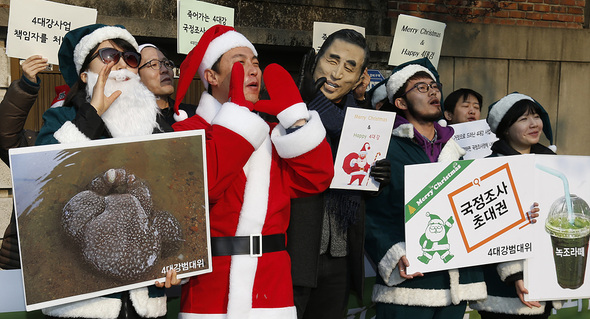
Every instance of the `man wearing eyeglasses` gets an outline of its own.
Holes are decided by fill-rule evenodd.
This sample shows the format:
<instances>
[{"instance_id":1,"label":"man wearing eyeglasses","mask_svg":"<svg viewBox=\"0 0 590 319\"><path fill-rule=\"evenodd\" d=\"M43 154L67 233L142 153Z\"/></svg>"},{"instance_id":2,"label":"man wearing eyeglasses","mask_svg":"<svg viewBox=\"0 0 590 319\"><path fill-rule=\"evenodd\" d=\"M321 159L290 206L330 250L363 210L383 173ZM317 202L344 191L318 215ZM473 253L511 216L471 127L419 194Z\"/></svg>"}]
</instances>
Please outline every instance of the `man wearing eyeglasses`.
<instances>
[{"instance_id":1,"label":"man wearing eyeglasses","mask_svg":"<svg viewBox=\"0 0 590 319\"><path fill-rule=\"evenodd\" d=\"M175 90L174 85L174 71L175 65L171 60L167 59L160 49L154 45L147 43L139 46L139 51L141 55L141 60L138 72L142 82L156 97L158 106L167 123L171 125L178 121L174 116L173 106L175 101L171 97ZM181 103L178 108L186 113L178 120L181 120L193 116L197 106L189 104Z\"/></svg>"},{"instance_id":2,"label":"man wearing eyeglasses","mask_svg":"<svg viewBox=\"0 0 590 319\"><path fill-rule=\"evenodd\" d=\"M426 274L418 273L406 274L407 267L419 260L407 260L406 253L404 211L404 165L440 162L448 162L460 159L466 152L452 139L454 132L452 128L439 125L437 121L442 117L441 104L442 86L438 81L438 73L427 58L406 62L395 68L386 85L389 108L397 113L387 156L391 163L391 181L377 197L367 200L365 249L378 269L378 275L373 291L372 299L376 304L376 318L463 318L467 300L477 300L486 298L486 288L480 268L476 267L439 271Z\"/></svg>"}]
</instances>

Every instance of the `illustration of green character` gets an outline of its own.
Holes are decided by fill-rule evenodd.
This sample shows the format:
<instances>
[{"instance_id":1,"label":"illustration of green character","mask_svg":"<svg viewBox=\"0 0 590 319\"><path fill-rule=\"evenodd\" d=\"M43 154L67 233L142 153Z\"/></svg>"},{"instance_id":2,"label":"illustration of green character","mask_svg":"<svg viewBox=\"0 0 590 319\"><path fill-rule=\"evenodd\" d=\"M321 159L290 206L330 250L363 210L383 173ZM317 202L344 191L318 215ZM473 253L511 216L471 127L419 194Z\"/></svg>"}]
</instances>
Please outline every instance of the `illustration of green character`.
<instances>
[{"instance_id":1,"label":"illustration of green character","mask_svg":"<svg viewBox=\"0 0 590 319\"><path fill-rule=\"evenodd\" d=\"M445 223L438 215L426 213L426 216L431 218L427 225L425 232L420 239L420 245L424 254L416 258L422 263L427 264L431 261L435 253L438 253L441 259L446 263L454 257L450 252L450 246L448 242L447 233L454 223L452 216L448 218Z\"/></svg>"}]
</instances>

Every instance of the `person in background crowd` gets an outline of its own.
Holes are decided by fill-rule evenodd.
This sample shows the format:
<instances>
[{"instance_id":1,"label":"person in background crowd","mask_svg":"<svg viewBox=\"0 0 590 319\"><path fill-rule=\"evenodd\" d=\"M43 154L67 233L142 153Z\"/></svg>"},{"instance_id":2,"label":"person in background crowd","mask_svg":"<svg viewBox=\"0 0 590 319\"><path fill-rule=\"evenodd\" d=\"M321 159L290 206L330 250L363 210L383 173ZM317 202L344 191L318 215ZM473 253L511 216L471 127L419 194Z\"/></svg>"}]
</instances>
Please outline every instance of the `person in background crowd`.
<instances>
[{"instance_id":1,"label":"person in background crowd","mask_svg":"<svg viewBox=\"0 0 590 319\"><path fill-rule=\"evenodd\" d=\"M196 72L208 90L202 94L195 116L173 125L174 130L206 129L207 135L207 153L212 261L213 272L193 277L182 286L180 318L296 318L293 300L290 257L285 249L291 198L307 196L324 191L329 185L333 176L333 167L329 145L325 140L325 130L317 113L308 110L288 72L274 63L265 68L264 79L271 100L259 100L262 77L256 50L250 41L231 27L216 25L205 32L199 42L182 63L175 110L185 94ZM266 123L254 110L278 117L279 123Z\"/></svg>"},{"instance_id":2,"label":"person in background crowd","mask_svg":"<svg viewBox=\"0 0 590 319\"><path fill-rule=\"evenodd\" d=\"M448 122L448 124L454 124L479 120L481 115L482 95L473 90L465 88L461 88L448 95L444 102L444 117Z\"/></svg>"},{"instance_id":3,"label":"person in background crowd","mask_svg":"<svg viewBox=\"0 0 590 319\"><path fill-rule=\"evenodd\" d=\"M147 43L139 46L139 52L141 55L141 60L138 72L142 83L156 96L157 104L160 109L163 116L168 124L171 125L178 121L183 120L195 114L196 106L182 103L179 106L179 115L175 117L174 107L175 102L171 97L175 90L174 85L174 70L175 66L173 62L166 57L159 48L152 44Z\"/></svg>"},{"instance_id":4,"label":"person in background crowd","mask_svg":"<svg viewBox=\"0 0 590 319\"><path fill-rule=\"evenodd\" d=\"M8 149L13 148L34 145L36 133L28 130L23 129L29 112L38 96L40 85L40 80L37 74L48 66L47 59L39 55L33 55L25 60L21 66L23 75L20 79L12 82L7 91L0 105L0 121L3 123L0 126L0 149L2 161L9 166L8 153ZM20 269L20 263L14 206L10 222L4 233L1 247L0 248L0 269Z\"/></svg>"},{"instance_id":5,"label":"person in background crowd","mask_svg":"<svg viewBox=\"0 0 590 319\"><path fill-rule=\"evenodd\" d=\"M171 127L160 116L154 95L140 82L137 74L140 58L136 41L128 31L121 26L111 26L100 24L94 24L69 31L65 36L58 53L60 69L66 82L71 88L62 106L48 109L43 115L44 123L36 140L37 145L86 141L101 138L128 136L140 136L158 132L171 131ZM168 271L165 283L156 282L157 285L42 309L47 318L165 318L167 307L164 286L169 287L173 284L179 284L175 271Z\"/></svg>"},{"instance_id":6,"label":"person in background crowd","mask_svg":"<svg viewBox=\"0 0 590 319\"><path fill-rule=\"evenodd\" d=\"M291 257L294 295L298 318L342 318L345 314L351 285L362 299L364 272L364 208L363 191L330 189L316 196L293 200L288 235L289 239L287 249ZM369 52L364 35L348 28L333 33L325 40L316 57L313 50L304 59L302 68L300 88L304 97L308 100L308 109L317 110L326 129L333 156L335 158L347 107L364 107L367 103L365 99L365 91L370 80L367 71ZM389 169L387 160L380 160L372 166L370 174L379 182L387 184Z\"/></svg>"},{"instance_id":7,"label":"person in background crowd","mask_svg":"<svg viewBox=\"0 0 590 319\"><path fill-rule=\"evenodd\" d=\"M405 270L411 263L406 257L404 206L404 165L439 162L449 162L460 159L466 152L452 139L454 132L451 127L442 127L437 122L442 116L441 105L442 87L438 80L438 73L427 58L423 58L405 63L395 68L386 85L389 106L397 112L388 152L386 157L391 163L391 181L378 196L367 200L365 249L377 268L378 273L372 299L376 304L376 315L378 319L387 318L411 318L415 319L430 318L463 318L468 300L477 300L486 298L486 289L481 268L475 267L438 271L425 274L420 273L408 274Z\"/></svg>"},{"instance_id":8,"label":"person in background crowd","mask_svg":"<svg viewBox=\"0 0 590 319\"><path fill-rule=\"evenodd\" d=\"M540 144L539 139L543 132L552 144L552 132L548 114L539 103L527 95L516 93L511 93L489 106L487 121L491 130L500 139L493 144L491 157L527 154L555 154L553 150ZM524 301L524 294L529 294L523 282L523 260L519 260L496 264L483 265L488 298L469 305L472 309L476 309L483 319L500 318L548 318L553 307L560 308L562 303L556 301L550 302ZM531 212L536 213L540 210L535 203Z\"/></svg>"}]
</instances>

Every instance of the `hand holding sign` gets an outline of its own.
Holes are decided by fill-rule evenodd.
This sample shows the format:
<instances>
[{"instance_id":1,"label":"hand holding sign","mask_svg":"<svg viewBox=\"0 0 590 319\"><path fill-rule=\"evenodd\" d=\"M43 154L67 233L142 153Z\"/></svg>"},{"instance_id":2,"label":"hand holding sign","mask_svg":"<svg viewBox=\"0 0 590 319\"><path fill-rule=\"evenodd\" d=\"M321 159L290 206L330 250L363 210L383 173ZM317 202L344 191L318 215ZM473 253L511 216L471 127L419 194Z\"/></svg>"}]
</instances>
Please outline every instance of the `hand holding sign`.
<instances>
[{"instance_id":1,"label":"hand holding sign","mask_svg":"<svg viewBox=\"0 0 590 319\"><path fill-rule=\"evenodd\" d=\"M40 55L33 55L28 58L22 63L22 67L23 75L30 81L34 83L38 83L37 78L37 74L41 71L47 68L48 64L48 59L44 58Z\"/></svg>"}]
</instances>

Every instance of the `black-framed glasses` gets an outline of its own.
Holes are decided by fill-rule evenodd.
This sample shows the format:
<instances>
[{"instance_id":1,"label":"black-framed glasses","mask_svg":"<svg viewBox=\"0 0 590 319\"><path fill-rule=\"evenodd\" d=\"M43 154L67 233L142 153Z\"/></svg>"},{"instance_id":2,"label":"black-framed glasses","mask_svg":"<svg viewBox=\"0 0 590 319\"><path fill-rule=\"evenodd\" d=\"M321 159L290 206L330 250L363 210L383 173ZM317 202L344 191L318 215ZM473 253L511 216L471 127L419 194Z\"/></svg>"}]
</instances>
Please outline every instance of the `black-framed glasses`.
<instances>
[{"instance_id":1,"label":"black-framed glasses","mask_svg":"<svg viewBox=\"0 0 590 319\"><path fill-rule=\"evenodd\" d=\"M405 92L402 96L404 96L414 89L416 89L421 93L426 93L431 89L438 90L440 93L442 89L442 83L434 82L430 83L430 84L423 82L418 82L410 89Z\"/></svg>"},{"instance_id":2,"label":"black-framed glasses","mask_svg":"<svg viewBox=\"0 0 590 319\"><path fill-rule=\"evenodd\" d=\"M154 70L160 70L163 65L167 70L172 70L176 67L173 61L166 59L161 60L153 59L149 61L148 61L141 66L140 66L138 70L139 70L147 66L148 67L152 68Z\"/></svg>"},{"instance_id":3,"label":"black-framed glasses","mask_svg":"<svg viewBox=\"0 0 590 319\"><path fill-rule=\"evenodd\" d=\"M91 61L97 57L100 57L101 61L106 64L113 62L118 63L120 58L123 57L123 59L127 65L133 68L138 68L141 58L140 54L132 51L128 51L122 52L114 48L101 48L91 57Z\"/></svg>"}]
</instances>

